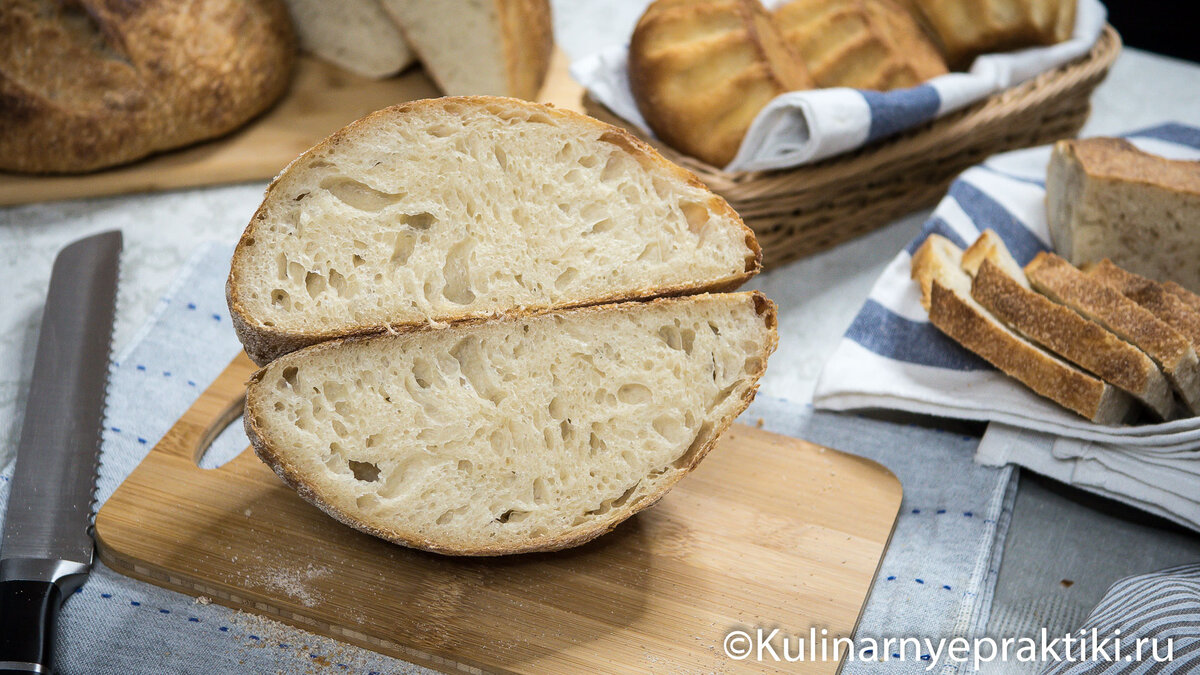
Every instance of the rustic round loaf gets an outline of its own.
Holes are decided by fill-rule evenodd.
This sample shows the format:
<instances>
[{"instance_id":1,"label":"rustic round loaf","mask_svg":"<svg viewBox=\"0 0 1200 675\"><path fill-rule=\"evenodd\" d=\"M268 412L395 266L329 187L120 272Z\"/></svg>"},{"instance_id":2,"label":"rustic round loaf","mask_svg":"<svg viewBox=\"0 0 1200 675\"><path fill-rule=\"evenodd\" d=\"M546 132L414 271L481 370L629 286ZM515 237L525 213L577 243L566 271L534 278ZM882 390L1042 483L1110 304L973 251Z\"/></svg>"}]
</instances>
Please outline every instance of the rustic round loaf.
<instances>
[{"instance_id":1,"label":"rustic round loaf","mask_svg":"<svg viewBox=\"0 0 1200 675\"><path fill-rule=\"evenodd\" d=\"M783 36L801 57L816 83L822 87L846 87L882 91L913 86L947 72L947 66L937 47L906 9L889 0L792 0L775 10L774 17Z\"/></svg>"},{"instance_id":2,"label":"rustic round loaf","mask_svg":"<svg viewBox=\"0 0 1200 675\"><path fill-rule=\"evenodd\" d=\"M294 57L293 35L286 9L279 0L74 0L6 0L0 4L0 170L43 173L85 172L128 162L150 154L227 133L269 107L286 89Z\"/></svg>"},{"instance_id":3,"label":"rustic round loaf","mask_svg":"<svg viewBox=\"0 0 1200 675\"><path fill-rule=\"evenodd\" d=\"M733 160L745 134L758 112L774 97L787 91L812 88L816 85L757 0L656 0L646 11L635 28L629 49L629 73L631 88L640 111L655 134L672 147L720 168Z\"/></svg>"},{"instance_id":4,"label":"rustic round loaf","mask_svg":"<svg viewBox=\"0 0 1200 675\"><path fill-rule=\"evenodd\" d=\"M925 23L929 30L941 44L942 52L953 69L967 69L975 58L982 54L1040 45L1050 45L1069 39L1074 30L1077 0L905 0L915 15Z\"/></svg>"}]
</instances>

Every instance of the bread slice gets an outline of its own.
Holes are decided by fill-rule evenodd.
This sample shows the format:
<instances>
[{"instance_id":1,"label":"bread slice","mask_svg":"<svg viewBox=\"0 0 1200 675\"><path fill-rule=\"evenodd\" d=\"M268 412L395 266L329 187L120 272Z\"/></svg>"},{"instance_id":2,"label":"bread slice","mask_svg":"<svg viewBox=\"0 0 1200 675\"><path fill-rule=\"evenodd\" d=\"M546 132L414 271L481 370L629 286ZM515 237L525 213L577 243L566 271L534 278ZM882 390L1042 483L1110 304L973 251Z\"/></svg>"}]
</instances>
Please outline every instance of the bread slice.
<instances>
[{"instance_id":1,"label":"bread slice","mask_svg":"<svg viewBox=\"0 0 1200 675\"><path fill-rule=\"evenodd\" d=\"M250 357L260 364L303 346L344 335L403 330L523 309L534 310L734 288L760 270L761 252L752 233L725 201L627 132L578 114L513 99L470 97L419 101L382 110L346 127L299 157L275 179L236 248L226 291L235 328Z\"/></svg>"},{"instance_id":2,"label":"bread slice","mask_svg":"<svg viewBox=\"0 0 1200 675\"><path fill-rule=\"evenodd\" d=\"M1005 324L1030 340L1133 395L1160 419L1170 419L1175 406L1172 390L1161 370L1145 353L1094 322L1032 290L1022 269L997 235L987 229L963 255L963 268L974 277L970 295Z\"/></svg>"},{"instance_id":3,"label":"bread slice","mask_svg":"<svg viewBox=\"0 0 1200 675\"><path fill-rule=\"evenodd\" d=\"M562 549L590 540L655 502L704 458L730 423L751 401L777 339L775 306L758 292L661 299L504 318L409 333L332 341L284 356L255 374L248 385L245 427L257 454L303 497L347 525L399 544L445 554L493 555Z\"/></svg>"},{"instance_id":4,"label":"bread slice","mask_svg":"<svg viewBox=\"0 0 1200 675\"><path fill-rule=\"evenodd\" d=\"M398 73L414 61L414 55L408 47L398 26L384 10L379 0L344 0L333 4L326 0L286 0L302 49L346 70L370 78L384 78Z\"/></svg>"},{"instance_id":5,"label":"bread slice","mask_svg":"<svg viewBox=\"0 0 1200 675\"><path fill-rule=\"evenodd\" d=\"M1056 142L1047 172L1047 216L1053 243L1060 255L1077 265L1109 259L1122 268L1159 281L1173 281L1195 293L1200 291L1200 207L1200 162L1170 160L1143 152L1124 139L1094 138Z\"/></svg>"},{"instance_id":6,"label":"bread slice","mask_svg":"<svg viewBox=\"0 0 1200 675\"><path fill-rule=\"evenodd\" d=\"M1152 312L1155 316L1187 337L1200 356L1200 314L1193 310L1185 301L1156 282L1118 267L1111 260L1105 259L1098 263L1084 266L1084 271L1091 277L1114 288L1130 299Z\"/></svg>"},{"instance_id":7,"label":"bread slice","mask_svg":"<svg viewBox=\"0 0 1200 675\"><path fill-rule=\"evenodd\" d=\"M1200 413L1200 364L1196 352L1187 338L1147 310L1109 286L1087 275L1056 254L1044 252L1038 254L1025 268L1026 274L1036 290L1080 313L1142 350L1159 365L1192 414Z\"/></svg>"},{"instance_id":8,"label":"bread slice","mask_svg":"<svg viewBox=\"0 0 1200 675\"><path fill-rule=\"evenodd\" d=\"M1133 401L1129 395L1084 372L1036 346L1007 327L971 297L971 278L962 268L962 251L949 240L935 234L927 239L912 259L912 275L922 286L922 303L928 310L931 323L948 336L1038 393L1096 423L1110 425L1119 424L1129 417Z\"/></svg>"},{"instance_id":9,"label":"bread slice","mask_svg":"<svg viewBox=\"0 0 1200 675\"><path fill-rule=\"evenodd\" d=\"M1165 281L1162 285L1166 290L1182 300L1184 303L1194 311L1200 312L1200 295L1195 294L1176 283L1171 281Z\"/></svg>"},{"instance_id":10,"label":"bread slice","mask_svg":"<svg viewBox=\"0 0 1200 675\"><path fill-rule=\"evenodd\" d=\"M397 20L408 42L418 55L426 71L446 95L483 95L508 96L530 100L536 99L548 71L554 44L549 0L383 0L384 8Z\"/></svg>"}]
</instances>

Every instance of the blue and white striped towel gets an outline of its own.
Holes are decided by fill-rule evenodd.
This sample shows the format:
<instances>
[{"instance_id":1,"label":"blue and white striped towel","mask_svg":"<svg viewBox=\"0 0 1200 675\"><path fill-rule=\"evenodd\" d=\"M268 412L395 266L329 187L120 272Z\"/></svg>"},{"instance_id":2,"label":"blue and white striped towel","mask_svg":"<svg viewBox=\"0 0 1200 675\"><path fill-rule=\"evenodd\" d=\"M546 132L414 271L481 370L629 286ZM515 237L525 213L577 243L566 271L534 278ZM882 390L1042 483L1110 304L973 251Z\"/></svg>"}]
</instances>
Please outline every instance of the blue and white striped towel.
<instances>
[{"instance_id":1,"label":"blue and white striped towel","mask_svg":"<svg viewBox=\"0 0 1200 675\"><path fill-rule=\"evenodd\" d=\"M1022 265L1050 245L1044 205L1044 180L1050 149L1042 146L998 155L960 175L917 238L888 266L822 372L813 398L816 407L830 409L887 408L937 416L992 422L975 458L988 465L1018 464L1082 488L1121 500L1200 531L1200 503L1196 498L1200 468L1200 417L1144 426L1109 427L1093 424L1038 396L943 335L929 323L910 273L911 253L934 231L966 247L985 228L996 230ZM1200 159L1200 129L1179 124L1167 124L1126 135L1130 140L1147 151L1174 158Z\"/></svg>"},{"instance_id":2,"label":"blue and white striped towel","mask_svg":"<svg viewBox=\"0 0 1200 675\"><path fill-rule=\"evenodd\" d=\"M1200 671L1200 565L1193 564L1124 579L1113 585L1076 634L1089 640L1082 659L1077 652L1045 667L1041 675L1117 675L1151 673L1163 675L1176 673L1185 674ZM1092 652L1093 630L1102 642L1103 652ZM1121 650L1118 656L1114 641L1107 638L1120 637ZM1144 639L1140 661L1136 644Z\"/></svg>"},{"instance_id":3,"label":"blue and white striped towel","mask_svg":"<svg viewBox=\"0 0 1200 675\"><path fill-rule=\"evenodd\" d=\"M1075 30L1071 40L1052 46L985 55L976 59L969 72L943 75L913 88L882 93L843 88L790 92L777 97L760 112L752 124L735 158L725 169L730 171L783 169L798 166L841 154L968 106L988 96L1085 55L1099 38L1108 14L1099 0L1079 0ZM646 133L650 133L631 93L627 73L628 45L616 45L572 63L571 74L595 99ZM764 3L772 6L782 4L784 0Z\"/></svg>"}]
</instances>

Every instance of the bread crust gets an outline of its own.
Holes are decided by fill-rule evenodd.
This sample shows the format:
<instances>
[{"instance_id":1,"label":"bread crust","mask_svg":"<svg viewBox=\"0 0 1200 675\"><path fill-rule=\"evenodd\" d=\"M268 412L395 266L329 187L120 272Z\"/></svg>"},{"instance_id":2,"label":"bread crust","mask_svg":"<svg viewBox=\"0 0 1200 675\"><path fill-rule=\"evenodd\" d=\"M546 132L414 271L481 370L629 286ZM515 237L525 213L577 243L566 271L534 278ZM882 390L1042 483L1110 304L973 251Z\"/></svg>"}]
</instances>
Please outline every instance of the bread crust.
<instances>
[{"instance_id":1,"label":"bread crust","mask_svg":"<svg viewBox=\"0 0 1200 675\"><path fill-rule=\"evenodd\" d=\"M1177 297L1181 300L1194 311L1200 312L1200 296L1192 292L1172 281L1167 281L1162 284L1163 288Z\"/></svg>"},{"instance_id":2,"label":"bread crust","mask_svg":"<svg viewBox=\"0 0 1200 675\"><path fill-rule=\"evenodd\" d=\"M972 286L972 297L1007 325L1032 340L1096 375L1105 381L1136 396L1161 419L1166 419L1172 414L1174 403L1168 383L1160 370L1146 354L1098 325L1066 307L1022 286L989 259L984 259L979 267Z\"/></svg>"},{"instance_id":3,"label":"bread crust","mask_svg":"<svg viewBox=\"0 0 1200 675\"><path fill-rule=\"evenodd\" d=\"M147 155L228 133L269 107L286 90L294 58L294 36L282 0L207 0L203 2L78 0L70 4L48 0L9 0L0 4L0 170L40 173L86 172L132 161Z\"/></svg>"},{"instance_id":4,"label":"bread crust","mask_svg":"<svg viewBox=\"0 0 1200 675\"><path fill-rule=\"evenodd\" d=\"M1200 194L1200 161L1172 160L1145 152L1125 139L1104 137L1061 140L1054 145L1054 154L1077 164L1080 170L1092 179L1142 184L1188 194Z\"/></svg>"},{"instance_id":5,"label":"bread crust","mask_svg":"<svg viewBox=\"0 0 1200 675\"><path fill-rule=\"evenodd\" d=\"M248 387L244 427L256 454L288 485L304 499L345 525L394 543L439 554L461 556L492 556L555 551L580 545L610 531L627 518L655 504L681 479L696 468L736 418L753 400L758 388L758 381L765 372L768 358L778 344L776 305L757 291L735 294L749 298L768 329L769 340L761 352L760 366L752 378L753 382L743 395L737 410L715 427L709 440L690 457L687 466L672 469L669 478L660 482L657 491L648 495L636 504L627 504L612 510L605 519L578 531L569 531L517 546L458 546L438 542L414 532L372 524L338 508L324 496L319 488L266 441L266 436L253 413L257 401L253 384L262 380L269 368L281 367L327 350L337 350L343 344L368 340L379 336L351 336L325 342L288 355L252 375ZM579 313L625 311L649 304L685 301L689 298L660 298L654 300L578 308L566 311ZM475 319L444 328L426 328L422 330L452 330L467 325L495 322L513 322L525 317L561 313L559 309L517 312L499 318Z\"/></svg>"},{"instance_id":6,"label":"bread crust","mask_svg":"<svg viewBox=\"0 0 1200 675\"><path fill-rule=\"evenodd\" d=\"M647 124L668 145L719 168L732 161L753 118L773 97L788 91L813 88L815 84L800 59L780 35L771 18L756 0L655 0L640 19L630 40L628 72L632 93ZM753 62L730 76L720 61L735 62L747 55ZM715 38L706 33L714 25L724 26L722 34ZM711 81L717 73L725 74L720 82ZM696 36L679 37L690 29Z\"/></svg>"},{"instance_id":7,"label":"bread crust","mask_svg":"<svg viewBox=\"0 0 1200 675\"><path fill-rule=\"evenodd\" d=\"M1050 45L1069 39L1074 32L1076 0L904 0L911 10L923 23L939 44L951 67L956 70L968 68L977 55L1039 45Z\"/></svg>"},{"instance_id":8,"label":"bread crust","mask_svg":"<svg viewBox=\"0 0 1200 675\"><path fill-rule=\"evenodd\" d=\"M517 98L532 100L537 98L548 72L554 45L552 27L552 12L549 0L495 0L505 38L504 43L505 59L511 95Z\"/></svg>"},{"instance_id":9,"label":"bread crust","mask_svg":"<svg viewBox=\"0 0 1200 675\"><path fill-rule=\"evenodd\" d=\"M626 131L574 112L511 98L471 96L419 100L394 106L372 113L341 129L295 159L277 175L266 190L263 201L243 233L233 255L230 275L226 285L226 296L235 330L251 359L260 366L284 354L306 346L347 335L364 336L389 332L400 333L422 328L425 323L394 323L363 326L348 326L326 332L288 332L263 324L252 316L241 299L242 285L240 270L249 246L253 244L257 227L267 219L272 192L294 171L303 171L306 163L341 144L351 144L370 132L373 127L395 117L453 105L470 106L500 105L527 109L535 108L548 115L591 126L602 131L603 140L621 147L641 162L648 163L693 187L705 190L709 196L706 206L740 227L750 256L743 272L722 278L688 284L648 287L628 292L604 294L546 307L530 307L529 310L560 309L619 301L732 290L738 287L761 270L762 251L753 233L724 199L714 194L692 173L668 161L650 146ZM437 321L451 324L484 318L492 315L461 313L436 317ZM513 311L506 314L517 315L521 313Z\"/></svg>"},{"instance_id":10,"label":"bread crust","mask_svg":"<svg viewBox=\"0 0 1200 675\"><path fill-rule=\"evenodd\" d=\"M1193 310L1184 300L1167 290L1157 282L1120 268L1106 258L1099 263L1085 268L1087 275L1108 285L1151 312L1158 318L1177 330L1187 338L1195 349L1200 349L1200 314Z\"/></svg>"}]
</instances>

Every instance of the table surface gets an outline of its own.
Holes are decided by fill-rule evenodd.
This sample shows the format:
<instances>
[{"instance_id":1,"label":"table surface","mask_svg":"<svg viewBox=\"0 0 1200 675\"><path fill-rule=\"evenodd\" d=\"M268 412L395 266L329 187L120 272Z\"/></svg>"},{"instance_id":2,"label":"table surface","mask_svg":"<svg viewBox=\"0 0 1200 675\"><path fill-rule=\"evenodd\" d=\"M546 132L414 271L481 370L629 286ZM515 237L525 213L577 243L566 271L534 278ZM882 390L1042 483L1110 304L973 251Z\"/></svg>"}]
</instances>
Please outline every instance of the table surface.
<instances>
[{"instance_id":1,"label":"table surface","mask_svg":"<svg viewBox=\"0 0 1200 675\"><path fill-rule=\"evenodd\" d=\"M0 267L4 298L0 306L0 467L15 449L32 367L35 343L53 257L62 246L87 234L114 228L123 229L126 239L114 342L117 352L129 344L180 267L202 241L234 242L259 202L266 182L118 197L37 204L0 209ZM763 274L750 284L778 302L780 313L780 346L761 385L762 393L803 404L810 402L816 376L887 262L917 233L927 211L905 217L869 235L821 254ZM1128 48L1093 97L1093 114L1083 135L1115 133L1174 120L1200 125L1200 66ZM583 3L556 0L555 30L560 44L574 59L626 38L647 0ZM1039 535L1039 519L1061 521L1072 513L1086 522L1092 511L1075 500L1048 498L1030 505L1025 516L1019 503L1011 539L1029 543L1006 555L997 602L1003 607L1005 588L1033 587L1038 573L1061 580L1064 572L1021 563L1024 555L1046 558L1036 545L1057 546ZM1097 583L1076 582L1071 592L1080 604L1094 603L1114 573L1129 571L1122 568L1099 576ZM1004 576L1013 568L1028 576L1015 584ZM1183 546L1195 559L1200 549ZM1088 570L1067 571L1081 577Z\"/></svg>"}]
</instances>

